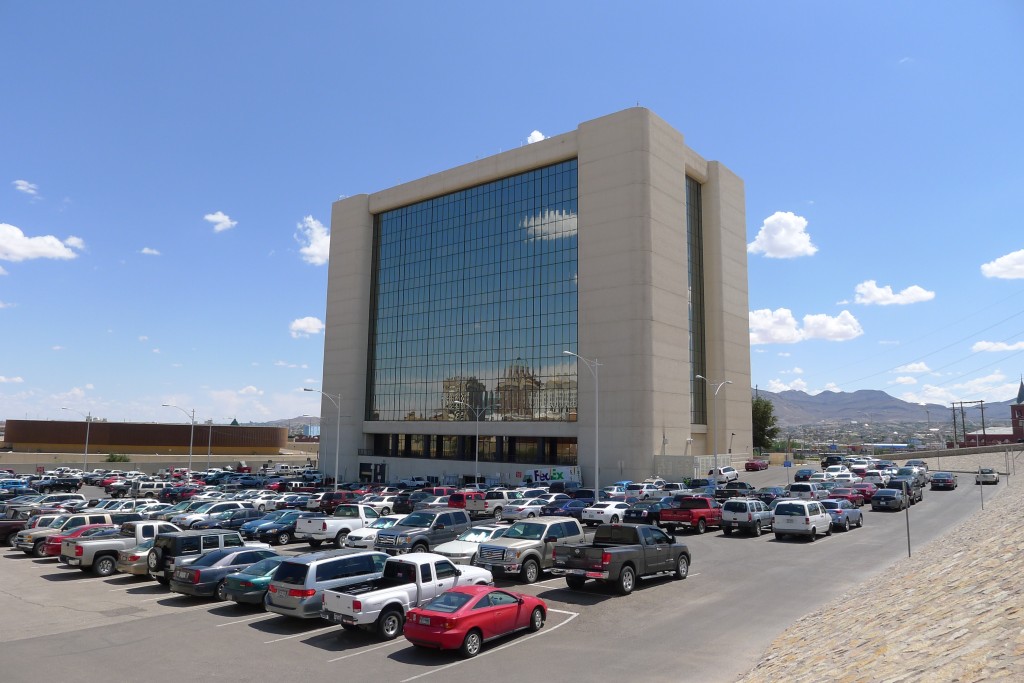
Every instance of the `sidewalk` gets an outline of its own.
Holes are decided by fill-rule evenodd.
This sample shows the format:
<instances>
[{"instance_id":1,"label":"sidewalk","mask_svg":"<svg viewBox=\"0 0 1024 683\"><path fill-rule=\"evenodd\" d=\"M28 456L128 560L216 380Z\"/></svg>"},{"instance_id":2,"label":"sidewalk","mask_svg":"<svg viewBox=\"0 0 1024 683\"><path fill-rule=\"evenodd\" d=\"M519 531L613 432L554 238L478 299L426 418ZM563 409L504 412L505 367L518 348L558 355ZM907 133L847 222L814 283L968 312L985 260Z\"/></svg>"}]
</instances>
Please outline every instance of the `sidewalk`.
<instances>
[{"instance_id":1,"label":"sidewalk","mask_svg":"<svg viewBox=\"0 0 1024 683\"><path fill-rule=\"evenodd\" d=\"M1024 481L1014 479L1008 487L1005 476L999 487L987 486L985 508L887 571L884 585L875 580L870 588L855 589L833 601L816 613L803 617L774 641L753 670L738 679L742 683L825 680L855 683L969 682L999 679L1024 681ZM960 475L960 485L975 487L973 475Z\"/></svg>"}]
</instances>

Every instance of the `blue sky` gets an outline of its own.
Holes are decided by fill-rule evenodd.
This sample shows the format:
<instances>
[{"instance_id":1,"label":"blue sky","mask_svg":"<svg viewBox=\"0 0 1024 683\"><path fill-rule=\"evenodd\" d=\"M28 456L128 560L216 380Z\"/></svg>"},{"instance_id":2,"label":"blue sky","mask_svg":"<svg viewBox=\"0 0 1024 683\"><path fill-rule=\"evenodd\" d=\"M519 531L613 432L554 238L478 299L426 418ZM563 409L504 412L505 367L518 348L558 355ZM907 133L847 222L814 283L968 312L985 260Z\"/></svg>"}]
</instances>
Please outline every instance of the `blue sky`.
<instances>
[{"instance_id":1,"label":"blue sky","mask_svg":"<svg viewBox=\"0 0 1024 683\"><path fill-rule=\"evenodd\" d=\"M547 136L571 130L583 121L639 104L665 118L703 157L723 161L746 182L753 383L766 390L880 389L911 401L1005 400L1014 396L1024 365L1024 231L1018 206L1023 195L1024 5L1018 2L700 3L347 3L335 2L33 3L0 1L0 249L0 418L76 418L61 407L114 420L183 421L165 402L196 411L196 421L259 421L319 412L319 397L301 389L320 386L331 202L342 196L371 192L524 144L535 130Z\"/></svg>"}]
</instances>

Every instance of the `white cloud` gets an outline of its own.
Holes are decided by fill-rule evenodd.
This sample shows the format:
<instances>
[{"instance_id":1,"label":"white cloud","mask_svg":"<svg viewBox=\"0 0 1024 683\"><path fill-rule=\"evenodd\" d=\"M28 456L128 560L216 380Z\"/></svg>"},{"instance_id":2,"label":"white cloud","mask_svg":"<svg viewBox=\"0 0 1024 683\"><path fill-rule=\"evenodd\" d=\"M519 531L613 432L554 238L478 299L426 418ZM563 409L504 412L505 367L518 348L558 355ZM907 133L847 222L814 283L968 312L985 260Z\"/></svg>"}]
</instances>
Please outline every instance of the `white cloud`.
<instances>
[{"instance_id":1,"label":"white cloud","mask_svg":"<svg viewBox=\"0 0 1024 683\"><path fill-rule=\"evenodd\" d=\"M160 255L160 252L157 250L149 247L145 247L140 250L140 254L147 255Z\"/></svg>"},{"instance_id":2,"label":"white cloud","mask_svg":"<svg viewBox=\"0 0 1024 683\"><path fill-rule=\"evenodd\" d=\"M158 348L153 348L152 351L152 353L156 354L160 354L161 352L162 351Z\"/></svg>"},{"instance_id":3,"label":"white cloud","mask_svg":"<svg viewBox=\"0 0 1024 683\"><path fill-rule=\"evenodd\" d=\"M308 364L299 364L287 362L288 361L279 360L274 362L274 366L287 368L292 369L308 369Z\"/></svg>"},{"instance_id":4,"label":"white cloud","mask_svg":"<svg viewBox=\"0 0 1024 683\"><path fill-rule=\"evenodd\" d=\"M256 395L260 396L264 394L263 390L258 389L250 384L237 392L242 395Z\"/></svg>"},{"instance_id":5,"label":"white cloud","mask_svg":"<svg viewBox=\"0 0 1024 683\"><path fill-rule=\"evenodd\" d=\"M214 232L217 233L231 229L237 225L237 221L232 220L229 216L221 211L217 211L217 212L204 215L203 219L214 225Z\"/></svg>"},{"instance_id":6,"label":"white cloud","mask_svg":"<svg viewBox=\"0 0 1024 683\"><path fill-rule=\"evenodd\" d=\"M8 271L6 271L1 265L0 268L0 276L7 275L8 275Z\"/></svg>"},{"instance_id":7,"label":"white cloud","mask_svg":"<svg viewBox=\"0 0 1024 683\"><path fill-rule=\"evenodd\" d=\"M863 335L863 329L854 316L847 311L843 311L837 316L830 316L826 314L804 315L803 324L803 335L805 339L824 339L830 341L846 341Z\"/></svg>"},{"instance_id":8,"label":"white cloud","mask_svg":"<svg viewBox=\"0 0 1024 683\"><path fill-rule=\"evenodd\" d=\"M55 345L51 347L51 350L56 351L60 351L64 350L64 347L60 345Z\"/></svg>"},{"instance_id":9,"label":"white cloud","mask_svg":"<svg viewBox=\"0 0 1024 683\"><path fill-rule=\"evenodd\" d=\"M318 334L323 331L325 326L323 322L315 317L309 316L303 318L297 319L292 322L289 327L290 334L294 338L308 337L311 335Z\"/></svg>"},{"instance_id":10,"label":"white cloud","mask_svg":"<svg viewBox=\"0 0 1024 683\"><path fill-rule=\"evenodd\" d=\"M69 260L78 257L74 249L80 250L84 248L84 243L80 238L70 237L63 241L51 235L35 237L27 237L18 227L4 223L0 223L0 260L15 262L40 258L45 258L63 260Z\"/></svg>"},{"instance_id":11,"label":"white cloud","mask_svg":"<svg viewBox=\"0 0 1024 683\"><path fill-rule=\"evenodd\" d=\"M148 340L150 338L149 337L145 335L141 335L138 337L138 341L143 342Z\"/></svg>"},{"instance_id":12,"label":"white cloud","mask_svg":"<svg viewBox=\"0 0 1024 683\"><path fill-rule=\"evenodd\" d=\"M903 394L899 398L906 401L916 403L929 403L948 404L963 400L968 396L973 400L983 400L987 402L1004 401L1016 397L1018 389L1018 382L1016 378L1008 380L1006 376L999 370L989 375L968 380L963 383L940 387L926 384L916 391ZM972 417L977 420L980 413L975 409Z\"/></svg>"},{"instance_id":13,"label":"white cloud","mask_svg":"<svg viewBox=\"0 0 1024 683\"><path fill-rule=\"evenodd\" d=\"M299 232L294 238L303 245L300 250L303 260L314 265L324 265L329 261L330 245L330 235L326 227L320 222L311 216L305 216L302 221L296 225Z\"/></svg>"},{"instance_id":14,"label":"white cloud","mask_svg":"<svg viewBox=\"0 0 1024 683\"><path fill-rule=\"evenodd\" d=\"M840 386L833 382L826 383L824 391L837 392L841 392Z\"/></svg>"},{"instance_id":15,"label":"white cloud","mask_svg":"<svg viewBox=\"0 0 1024 683\"><path fill-rule=\"evenodd\" d=\"M788 384L777 379L771 380L768 385L767 390L776 393L789 390L806 391L808 385L804 380L799 378Z\"/></svg>"},{"instance_id":16,"label":"white cloud","mask_svg":"<svg viewBox=\"0 0 1024 683\"><path fill-rule=\"evenodd\" d=\"M22 377L19 376L11 377L0 376L0 383L21 383L24 381Z\"/></svg>"},{"instance_id":17,"label":"white cloud","mask_svg":"<svg viewBox=\"0 0 1024 683\"><path fill-rule=\"evenodd\" d=\"M925 362L917 362L900 366L895 369L894 372L903 373L921 373L932 372Z\"/></svg>"},{"instance_id":18,"label":"white cloud","mask_svg":"<svg viewBox=\"0 0 1024 683\"><path fill-rule=\"evenodd\" d=\"M901 376L893 380L890 384L909 385L914 385L918 383L918 381L916 378L908 376Z\"/></svg>"},{"instance_id":19,"label":"white cloud","mask_svg":"<svg viewBox=\"0 0 1024 683\"><path fill-rule=\"evenodd\" d=\"M901 342L897 340L879 340L878 344L883 345L900 345Z\"/></svg>"},{"instance_id":20,"label":"white cloud","mask_svg":"<svg viewBox=\"0 0 1024 683\"><path fill-rule=\"evenodd\" d=\"M749 315L750 335L750 345L773 343L795 343L801 341L803 337L799 328L799 324L789 309L781 308L774 311L763 309L751 311Z\"/></svg>"},{"instance_id":21,"label":"white cloud","mask_svg":"<svg viewBox=\"0 0 1024 683\"><path fill-rule=\"evenodd\" d=\"M916 285L910 286L895 294L891 286L879 287L875 280L868 280L855 286L855 299L856 303L868 305L903 305L928 301L934 299L935 293Z\"/></svg>"},{"instance_id":22,"label":"white cloud","mask_svg":"<svg viewBox=\"0 0 1024 683\"><path fill-rule=\"evenodd\" d=\"M769 258L792 258L812 255L818 251L817 247L811 243L810 235L805 232L808 223L806 219L791 212L777 212L765 219L754 241L747 245L747 253L760 253Z\"/></svg>"},{"instance_id":23,"label":"white cloud","mask_svg":"<svg viewBox=\"0 0 1024 683\"><path fill-rule=\"evenodd\" d=\"M0 309L8 308L13 306L15 305L1 300L0 301Z\"/></svg>"},{"instance_id":24,"label":"white cloud","mask_svg":"<svg viewBox=\"0 0 1024 683\"><path fill-rule=\"evenodd\" d=\"M25 180L15 180L11 183L17 191L33 196L38 196L38 186Z\"/></svg>"},{"instance_id":25,"label":"white cloud","mask_svg":"<svg viewBox=\"0 0 1024 683\"><path fill-rule=\"evenodd\" d=\"M530 240L541 239L554 239L571 237L577 235L577 214L563 210L544 210L542 214L529 216L521 221L520 227L526 228Z\"/></svg>"},{"instance_id":26,"label":"white cloud","mask_svg":"<svg viewBox=\"0 0 1024 683\"><path fill-rule=\"evenodd\" d=\"M790 357L791 355L791 353L787 352L779 352L777 355L780 357Z\"/></svg>"},{"instance_id":27,"label":"white cloud","mask_svg":"<svg viewBox=\"0 0 1024 683\"><path fill-rule=\"evenodd\" d=\"M528 136L527 140L528 144L530 144L544 140L546 136L538 130L535 130Z\"/></svg>"},{"instance_id":28,"label":"white cloud","mask_svg":"<svg viewBox=\"0 0 1024 683\"><path fill-rule=\"evenodd\" d=\"M822 339L830 341L847 341L863 334L863 329L854 316L847 311L843 311L837 316L830 316L826 314L811 314L804 316L801 326L789 309L781 308L774 311L767 309L751 311L749 315L750 339L751 345L774 343L793 343L813 339Z\"/></svg>"},{"instance_id":29,"label":"white cloud","mask_svg":"<svg viewBox=\"0 0 1024 683\"><path fill-rule=\"evenodd\" d=\"M998 342L980 341L971 346L971 350L975 352L1000 352L1024 350L1024 341L1009 344L1004 342Z\"/></svg>"},{"instance_id":30,"label":"white cloud","mask_svg":"<svg viewBox=\"0 0 1024 683\"><path fill-rule=\"evenodd\" d=\"M1020 279L1024 278L1024 249L1009 253L981 266L982 273L985 277L1003 279Z\"/></svg>"},{"instance_id":31,"label":"white cloud","mask_svg":"<svg viewBox=\"0 0 1024 683\"><path fill-rule=\"evenodd\" d=\"M793 375L794 374L800 375L804 373L803 369L799 367L794 367L792 371Z\"/></svg>"}]
</instances>

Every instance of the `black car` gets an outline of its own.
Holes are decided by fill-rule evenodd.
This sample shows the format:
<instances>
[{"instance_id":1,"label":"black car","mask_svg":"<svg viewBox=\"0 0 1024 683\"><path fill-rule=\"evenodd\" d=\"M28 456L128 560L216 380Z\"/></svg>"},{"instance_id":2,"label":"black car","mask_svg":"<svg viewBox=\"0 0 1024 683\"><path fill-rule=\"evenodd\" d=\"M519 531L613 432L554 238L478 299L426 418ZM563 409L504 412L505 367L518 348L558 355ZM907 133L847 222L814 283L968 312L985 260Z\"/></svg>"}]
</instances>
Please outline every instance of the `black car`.
<instances>
[{"instance_id":1,"label":"black car","mask_svg":"<svg viewBox=\"0 0 1024 683\"><path fill-rule=\"evenodd\" d=\"M545 506L541 509L541 516L570 516L582 522L582 510L590 506L590 502L582 499L558 500L551 505Z\"/></svg>"},{"instance_id":2,"label":"black car","mask_svg":"<svg viewBox=\"0 0 1024 683\"><path fill-rule=\"evenodd\" d=\"M808 468L801 468L796 471L794 475L794 482L800 482L809 481L811 476L816 472L814 469Z\"/></svg>"},{"instance_id":3,"label":"black car","mask_svg":"<svg viewBox=\"0 0 1024 683\"><path fill-rule=\"evenodd\" d=\"M398 514L408 514L414 511L416 503L426 498L431 497L431 495L423 491L408 491L397 495L392 506L392 512Z\"/></svg>"},{"instance_id":4,"label":"black car","mask_svg":"<svg viewBox=\"0 0 1024 683\"><path fill-rule=\"evenodd\" d=\"M636 503L630 508L625 511L623 517L625 522L629 522L658 525L660 521L660 512L664 507L660 502L644 501Z\"/></svg>"},{"instance_id":5,"label":"black car","mask_svg":"<svg viewBox=\"0 0 1024 683\"><path fill-rule=\"evenodd\" d=\"M213 515L210 519L197 523L190 528L197 529L221 528L226 529L239 529L245 522L263 517L265 513L253 508L240 508L242 509L229 510Z\"/></svg>"},{"instance_id":6,"label":"black car","mask_svg":"<svg viewBox=\"0 0 1024 683\"><path fill-rule=\"evenodd\" d=\"M206 553L188 565L176 568L170 580L169 588L173 592L193 596L214 596L221 600L226 600L225 579L228 575L238 572L257 562L278 555L275 551L269 549L235 548L221 549Z\"/></svg>"},{"instance_id":7,"label":"black car","mask_svg":"<svg viewBox=\"0 0 1024 683\"><path fill-rule=\"evenodd\" d=\"M255 540L280 545L289 544L294 536L297 520L301 518L318 516L317 513L311 511L289 510L270 523L262 525L255 530L246 532L246 539Z\"/></svg>"},{"instance_id":8,"label":"black car","mask_svg":"<svg viewBox=\"0 0 1024 683\"><path fill-rule=\"evenodd\" d=\"M756 490L753 495L767 505L777 498L786 497L785 487L773 486L763 487Z\"/></svg>"}]
</instances>

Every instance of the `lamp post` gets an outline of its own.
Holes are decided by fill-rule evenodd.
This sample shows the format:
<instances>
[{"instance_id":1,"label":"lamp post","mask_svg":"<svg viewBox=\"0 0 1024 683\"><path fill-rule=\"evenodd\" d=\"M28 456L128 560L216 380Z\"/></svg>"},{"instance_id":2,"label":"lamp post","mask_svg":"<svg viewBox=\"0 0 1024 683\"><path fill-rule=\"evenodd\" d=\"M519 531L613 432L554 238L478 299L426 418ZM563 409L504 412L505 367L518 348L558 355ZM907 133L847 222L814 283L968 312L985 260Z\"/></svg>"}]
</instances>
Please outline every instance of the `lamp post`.
<instances>
[{"instance_id":1,"label":"lamp post","mask_svg":"<svg viewBox=\"0 0 1024 683\"><path fill-rule=\"evenodd\" d=\"M208 430L208 448L207 469L208 474L211 467L212 445L212 436L213 426L214 422L212 418L207 422Z\"/></svg>"},{"instance_id":2,"label":"lamp post","mask_svg":"<svg viewBox=\"0 0 1024 683\"><path fill-rule=\"evenodd\" d=\"M476 422L475 460L474 483L474 490L478 490L479 482L479 440L480 434L479 427L481 415L492 406L486 405L479 408L475 408L467 403L459 400L453 400L452 403L464 406L474 413Z\"/></svg>"},{"instance_id":3,"label":"lamp post","mask_svg":"<svg viewBox=\"0 0 1024 683\"><path fill-rule=\"evenodd\" d=\"M599 489L599 369L601 365L596 357L592 360L583 357L578 354L568 350L563 350L564 354L573 356L584 363L595 379L595 444L594 465L595 469L594 478L594 497L595 502L600 502Z\"/></svg>"},{"instance_id":4,"label":"lamp post","mask_svg":"<svg viewBox=\"0 0 1024 683\"><path fill-rule=\"evenodd\" d=\"M91 422L92 420L91 415L91 411L87 414L83 414L78 411L66 407L62 407L62 410L65 410L79 414L86 420L86 430L84 450L83 469L83 474L87 471L89 439Z\"/></svg>"},{"instance_id":5,"label":"lamp post","mask_svg":"<svg viewBox=\"0 0 1024 683\"><path fill-rule=\"evenodd\" d=\"M331 401L335 406L337 410L336 441L335 446L334 491L337 492L339 485L340 438L341 404L341 394L339 393L336 398L330 394L324 392L320 390L304 387L303 390L307 392L314 392L319 393Z\"/></svg>"},{"instance_id":6,"label":"lamp post","mask_svg":"<svg viewBox=\"0 0 1024 683\"><path fill-rule=\"evenodd\" d=\"M193 408L190 413L177 405L169 404L162 404L162 407L171 407L179 410L188 417L190 418L190 437L188 463L188 474L190 480L192 476L192 466L193 444L195 420L195 409Z\"/></svg>"},{"instance_id":7,"label":"lamp post","mask_svg":"<svg viewBox=\"0 0 1024 683\"><path fill-rule=\"evenodd\" d=\"M726 385L733 382L729 380L724 380L720 382L715 382L701 375L695 375L696 379L702 380L710 387L714 387L712 406L712 424L714 451L714 458L713 481L716 486L718 481L718 441L717 418L717 397L721 389Z\"/></svg>"}]
</instances>

